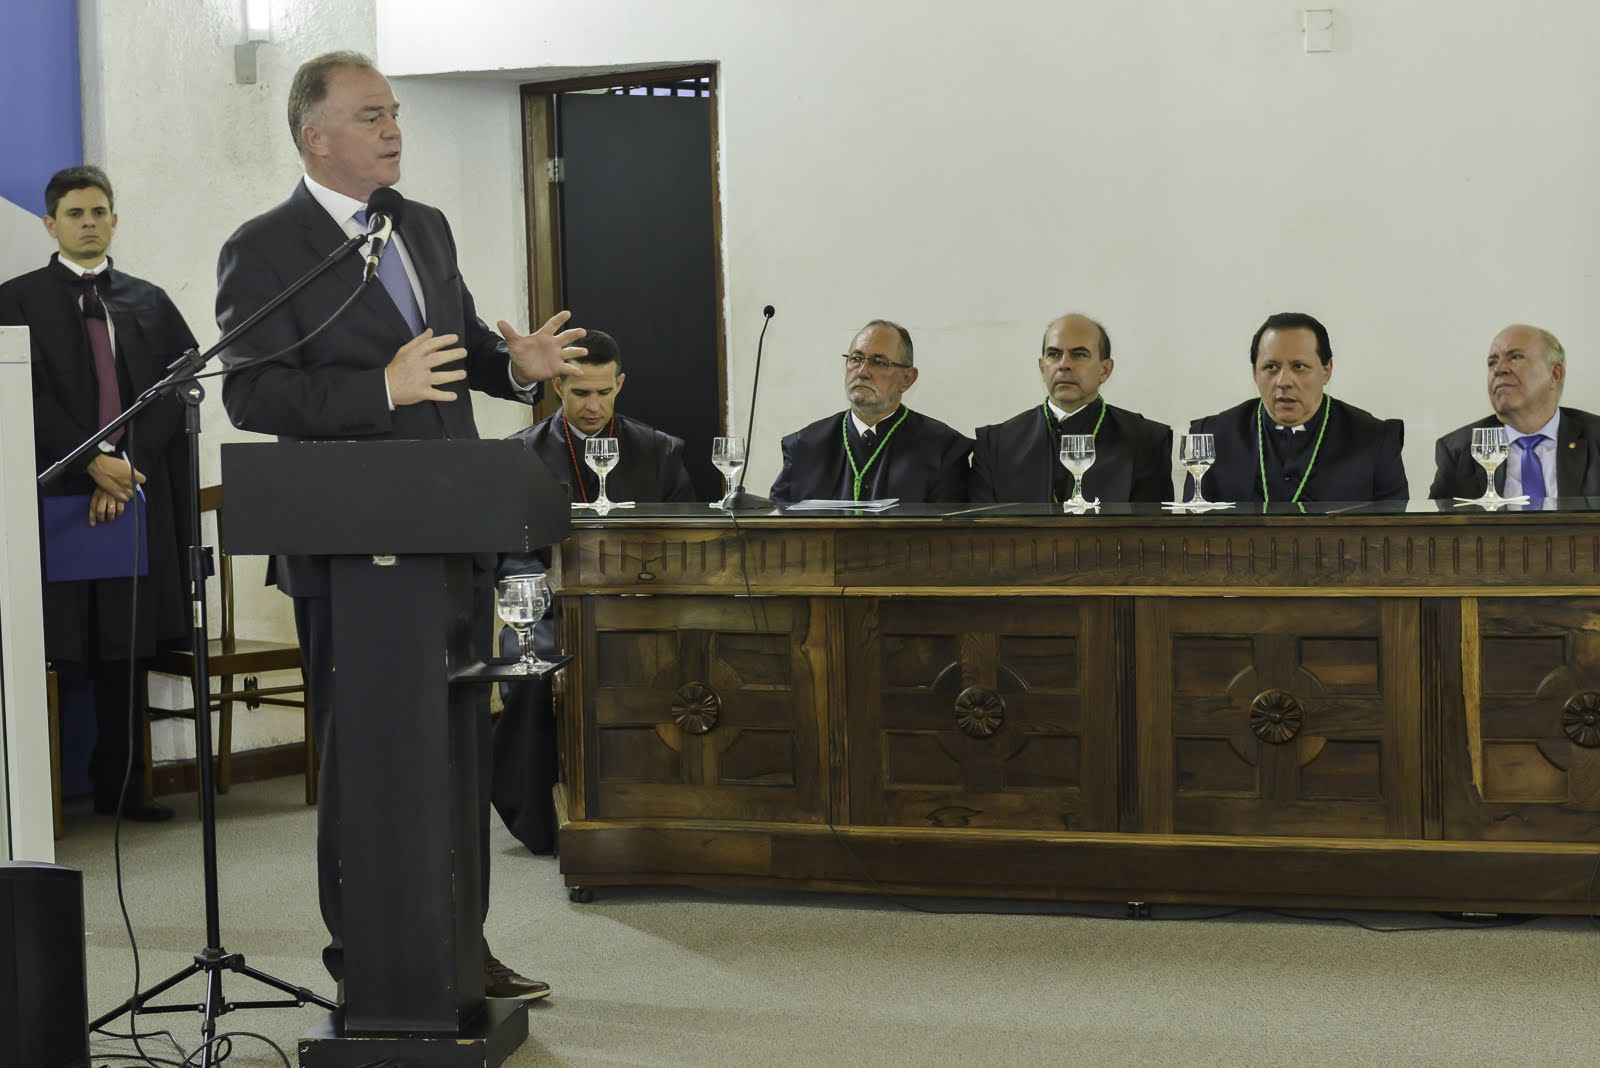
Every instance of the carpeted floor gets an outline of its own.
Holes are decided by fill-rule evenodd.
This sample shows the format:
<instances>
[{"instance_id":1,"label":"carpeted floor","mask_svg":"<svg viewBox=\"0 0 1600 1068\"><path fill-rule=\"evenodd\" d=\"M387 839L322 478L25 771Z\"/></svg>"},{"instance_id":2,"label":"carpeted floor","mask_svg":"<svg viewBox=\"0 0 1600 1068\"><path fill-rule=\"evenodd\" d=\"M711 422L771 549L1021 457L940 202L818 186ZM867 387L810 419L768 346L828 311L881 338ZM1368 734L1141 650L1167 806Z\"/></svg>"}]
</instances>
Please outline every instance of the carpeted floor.
<instances>
[{"instance_id":1,"label":"carpeted floor","mask_svg":"<svg viewBox=\"0 0 1600 1068\"><path fill-rule=\"evenodd\" d=\"M1015 904L918 902L922 907L1010 910L1010 914L929 915L883 899L664 890L606 890L590 905L569 904L554 859L530 856L497 826L489 942L503 959L556 988L531 1014L532 1035L511 1065L1326 1065L1600 1065L1593 1027L1600 929L1585 919L1540 919L1518 927L1379 934L1332 920L1306 922L1252 913L1202 921L1208 910L1156 910L1156 921L1123 921L1120 907L1105 907L1106 919L1028 914ZM332 995L317 956L325 938L316 906L312 860L314 813L302 804L299 779L240 785L219 801L223 942L257 967ZM204 943L198 823L191 803L169 825L123 829L126 898L139 940L144 986L181 968ZM97 1016L127 997L134 984L133 961L117 910L109 820L74 812L59 859L86 872L90 1012ZM255 1031L281 1045L291 1060L317 1009L242 1010L224 1018L225 1029ZM198 1014L140 1018L143 1030L170 1028L186 1050L198 1042ZM283 1064L266 1043L242 1037L226 1063L233 1068ZM1384 927L1434 925L1435 916L1346 914ZM229 975L224 990L233 999L267 996L250 981ZM96 1054L130 1054L130 1042L96 1039ZM146 1040L146 1053L178 1060L169 1041ZM190 980L181 997L197 1000L200 984Z\"/></svg>"}]
</instances>

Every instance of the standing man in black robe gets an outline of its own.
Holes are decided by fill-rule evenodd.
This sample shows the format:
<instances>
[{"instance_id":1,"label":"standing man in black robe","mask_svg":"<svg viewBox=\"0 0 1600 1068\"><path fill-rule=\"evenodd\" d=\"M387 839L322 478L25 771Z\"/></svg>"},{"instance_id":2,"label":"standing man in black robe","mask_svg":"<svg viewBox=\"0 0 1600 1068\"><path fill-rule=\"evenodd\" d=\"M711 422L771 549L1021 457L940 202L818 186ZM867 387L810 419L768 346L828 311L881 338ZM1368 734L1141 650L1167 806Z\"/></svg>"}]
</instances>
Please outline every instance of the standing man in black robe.
<instances>
[{"instance_id":1,"label":"standing man in black robe","mask_svg":"<svg viewBox=\"0 0 1600 1068\"><path fill-rule=\"evenodd\" d=\"M972 441L940 421L905 408L900 398L917 380L911 336L903 326L882 319L871 321L856 334L843 358L848 409L813 423L782 439L783 466L769 493L775 503L786 504L812 499L856 501L895 498L903 502L961 502L967 500Z\"/></svg>"},{"instance_id":2,"label":"standing man in black robe","mask_svg":"<svg viewBox=\"0 0 1600 1068\"><path fill-rule=\"evenodd\" d=\"M594 436L618 438L619 462L608 475L607 492L611 499L641 503L695 501L695 492L684 464L684 441L615 411L625 380L619 346L609 334L590 329L583 340L589 355L573 360L581 373L553 382L562 408L538 423L511 436L531 443L535 452L576 502L592 502L598 495L598 478L584 461L585 441ZM549 680L531 679L504 685L502 714L494 729L494 806L515 837L534 853L551 853L555 846L555 816L551 790L557 776L556 737ZM542 657L554 656L560 651L560 611L557 603L535 627L531 640ZM548 548L529 556L506 556L500 567L501 576L549 572L552 558ZM517 655L515 634L508 628L502 631L501 653L508 658Z\"/></svg>"},{"instance_id":3,"label":"standing man in black robe","mask_svg":"<svg viewBox=\"0 0 1600 1068\"><path fill-rule=\"evenodd\" d=\"M1072 476L1059 461L1061 435L1093 435L1096 460L1084 476L1084 497L1109 502L1161 502L1173 499L1172 428L1109 404L1100 392L1114 369L1110 339L1101 323L1080 314L1068 314L1051 321L1044 333L1038 367L1048 398L1003 423L978 428L974 447L971 498L974 502L1062 502L1072 494Z\"/></svg>"},{"instance_id":4,"label":"standing man in black robe","mask_svg":"<svg viewBox=\"0 0 1600 1068\"><path fill-rule=\"evenodd\" d=\"M565 358L582 356L582 330L561 330L569 315L563 311L526 336L502 319L498 334L481 321L461 273L450 226L437 208L412 200L378 264L377 280L343 316L313 338L360 284L362 263L352 256L305 289L224 353L223 403L236 427L289 440L365 439L370 440L475 439L477 435L468 389L531 404L539 397L541 381L576 371ZM225 242L218 259L217 321L225 332L257 311L349 237L365 232L367 199L400 180L402 139L392 87L367 56L337 51L310 59L297 70L289 91L288 123L306 172L287 200L244 224ZM318 871L320 904L332 939L322 955L333 978L343 978L342 908L337 774L339 752L332 695L335 657L327 559L286 556L273 560L273 578L294 600L296 627L309 679L323 784L318 801ZM491 750L487 692L475 716L481 791L479 813L483 910L487 913L489 880L488 823ZM483 945L486 996L530 1000L550 994L547 983L526 978L500 961ZM474 574L483 622L476 651L487 655L494 562L490 555ZM254 361L305 341L282 361Z\"/></svg>"},{"instance_id":5,"label":"standing man in black robe","mask_svg":"<svg viewBox=\"0 0 1600 1068\"><path fill-rule=\"evenodd\" d=\"M46 658L63 678L86 678L93 688L97 733L91 764L95 811L141 821L169 820L173 811L144 796L142 705L135 692L157 647L187 635L181 546L188 543L182 402L171 396L152 405L42 493L49 496L86 495L89 524L115 520L132 507L144 513L149 568L146 577L44 582L43 603ZM164 290L115 268L108 254L117 223L111 182L100 168L84 165L59 171L46 183L44 227L59 245L48 266L0 284L0 324L28 326L31 339L36 463L41 473L122 412L138 394L164 376L167 364L197 342ZM135 582L138 614L132 646L129 635Z\"/></svg>"},{"instance_id":6,"label":"standing man in black robe","mask_svg":"<svg viewBox=\"0 0 1600 1068\"><path fill-rule=\"evenodd\" d=\"M1211 500L1241 502L1357 502L1408 499L1408 484L1402 460L1404 428L1402 420L1380 419L1324 392L1334 367L1327 328L1312 316L1301 313L1278 313L1266 319L1251 341L1250 360L1259 397L1220 413L1191 422L1190 432L1214 434L1216 461L1206 476L1205 493Z\"/></svg>"}]
</instances>

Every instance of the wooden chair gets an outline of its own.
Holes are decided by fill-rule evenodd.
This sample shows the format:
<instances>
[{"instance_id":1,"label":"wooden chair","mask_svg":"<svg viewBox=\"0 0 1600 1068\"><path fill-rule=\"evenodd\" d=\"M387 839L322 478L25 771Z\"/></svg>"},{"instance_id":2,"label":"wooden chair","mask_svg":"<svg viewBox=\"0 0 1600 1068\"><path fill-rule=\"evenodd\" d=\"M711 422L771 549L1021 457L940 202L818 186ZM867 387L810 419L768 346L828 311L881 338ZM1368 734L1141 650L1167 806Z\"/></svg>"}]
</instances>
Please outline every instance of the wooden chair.
<instances>
[{"instance_id":1,"label":"wooden chair","mask_svg":"<svg viewBox=\"0 0 1600 1068\"><path fill-rule=\"evenodd\" d=\"M231 786L232 713L235 702L243 702L248 709L265 705L299 708L304 712L306 804L315 804L317 796L317 759L310 703L306 699L305 675L298 645L237 638L235 629L232 559L221 548L223 521L223 486L203 487L200 494L201 513L214 515L217 529L216 570L220 583L221 636L208 642L209 675L219 686L206 703L196 693L193 708L186 710L149 709L147 686L144 737L147 792L153 792L150 753L150 720L154 717L179 717L192 719L202 706L219 713L216 741L216 792L227 793ZM182 650L160 654L152 665L152 670L192 679L194 657L190 651ZM260 685L259 678L264 673L291 670L300 672L300 682L269 687Z\"/></svg>"}]
</instances>

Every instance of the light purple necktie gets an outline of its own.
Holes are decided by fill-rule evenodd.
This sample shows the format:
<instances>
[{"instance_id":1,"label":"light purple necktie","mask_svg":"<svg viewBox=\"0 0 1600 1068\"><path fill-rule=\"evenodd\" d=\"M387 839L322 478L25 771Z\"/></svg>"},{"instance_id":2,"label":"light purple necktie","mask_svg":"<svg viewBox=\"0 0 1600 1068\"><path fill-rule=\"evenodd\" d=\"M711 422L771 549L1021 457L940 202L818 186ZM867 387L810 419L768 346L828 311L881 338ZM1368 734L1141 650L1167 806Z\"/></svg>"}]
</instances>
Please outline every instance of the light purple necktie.
<instances>
[{"instance_id":1,"label":"light purple necktie","mask_svg":"<svg viewBox=\"0 0 1600 1068\"><path fill-rule=\"evenodd\" d=\"M1523 450L1520 474L1523 494L1529 497L1529 508L1541 508L1545 499L1545 475L1536 451L1539 445L1549 439L1544 434L1535 434L1522 437L1516 440Z\"/></svg>"},{"instance_id":2,"label":"light purple necktie","mask_svg":"<svg viewBox=\"0 0 1600 1068\"><path fill-rule=\"evenodd\" d=\"M409 327L412 338L418 335L424 330L416 297L392 238L385 245L380 257L377 274L378 279ZM367 221L367 209L363 208L354 215L355 221L365 229Z\"/></svg>"}]
</instances>

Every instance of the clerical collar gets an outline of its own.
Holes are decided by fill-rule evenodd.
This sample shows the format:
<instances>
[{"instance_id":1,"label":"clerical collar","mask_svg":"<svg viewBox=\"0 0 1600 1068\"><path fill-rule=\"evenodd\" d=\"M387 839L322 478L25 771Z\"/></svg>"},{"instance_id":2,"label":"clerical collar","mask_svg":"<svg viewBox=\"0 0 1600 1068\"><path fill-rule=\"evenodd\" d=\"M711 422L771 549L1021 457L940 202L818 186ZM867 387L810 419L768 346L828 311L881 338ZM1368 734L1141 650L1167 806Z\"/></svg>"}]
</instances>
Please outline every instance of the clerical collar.
<instances>
[{"instance_id":1,"label":"clerical collar","mask_svg":"<svg viewBox=\"0 0 1600 1068\"><path fill-rule=\"evenodd\" d=\"M1559 406L1551 419L1543 426L1530 434L1525 434L1517 430L1509 424L1504 424L1507 435L1508 446L1521 438L1537 435L1544 435L1548 441L1553 443L1557 441L1560 418Z\"/></svg>"},{"instance_id":2,"label":"clerical collar","mask_svg":"<svg viewBox=\"0 0 1600 1068\"><path fill-rule=\"evenodd\" d=\"M1071 412L1067 412L1058 406L1051 400L1047 399L1046 403L1049 410L1058 423L1074 416L1088 408L1093 401L1087 402Z\"/></svg>"},{"instance_id":3,"label":"clerical collar","mask_svg":"<svg viewBox=\"0 0 1600 1068\"><path fill-rule=\"evenodd\" d=\"M79 277L88 276L98 276L108 271L111 267L111 262L109 257L104 258L92 268L85 268L73 261L63 258L58 252L51 255L52 259L60 265Z\"/></svg>"},{"instance_id":4,"label":"clerical collar","mask_svg":"<svg viewBox=\"0 0 1600 1068\"><path fill-rule=\"evenodd\" d=\"M850 412L850 420L859 437L863 436L874 427L870 426L861 420L852 408ZM891 411L874 426L882 426L900 410L898 404L895 409Z\"/></svg>"},{"instance_id":5,"label":"clerical collar","mask_svg":"<svg viewBox=\"0 0 1600 1068\"><path fill-rule=\"evenodd\" d=\"M1310 418L1299 424L1293 426L1289 426L1279 423L1275 420L1271 420L1274 429L1291 433L1301 433L1306 432L1307 428L1317 420L1326 401L1325 395L1318 409Z\"/></svg>"}]
</instances>

